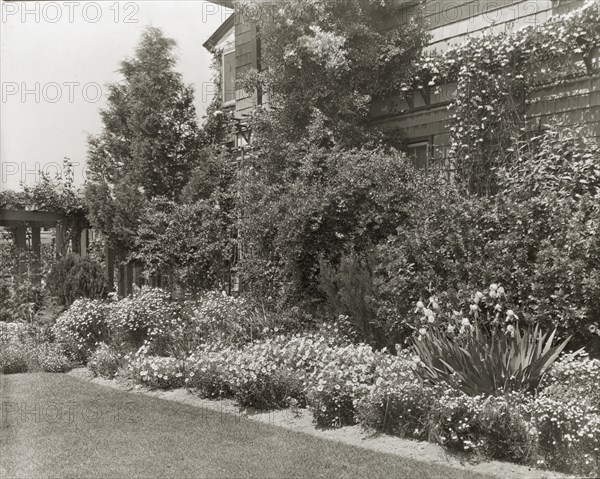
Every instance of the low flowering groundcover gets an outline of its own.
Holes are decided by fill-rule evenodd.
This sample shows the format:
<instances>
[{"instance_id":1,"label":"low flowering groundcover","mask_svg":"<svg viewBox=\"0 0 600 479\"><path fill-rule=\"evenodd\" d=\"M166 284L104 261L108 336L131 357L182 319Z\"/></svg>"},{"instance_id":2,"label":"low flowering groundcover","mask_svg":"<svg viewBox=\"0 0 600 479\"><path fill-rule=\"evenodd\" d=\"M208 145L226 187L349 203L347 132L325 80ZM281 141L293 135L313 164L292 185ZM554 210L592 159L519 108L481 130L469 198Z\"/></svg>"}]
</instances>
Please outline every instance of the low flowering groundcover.
<instances>
[{"instance_id":1,"label":"low flowering groundcover","mask_svg":"<svg viewBox=\"0 0 600 479\"><path fill-rule=\"evenodd\" d=\"M13 323L0 323L0 374L11 374L37 371L52 372L65 372L73 368L73 363L68 356L68 349L64 344L47 342L45 334L41 330L34 328L29 324L15 322Z\"/></svg>"},{"instance_id":2,"label":"low flowering groundcover","mask_svg":"<svg viewBox=\"0 0 600 479\"><path fill-rule=\"evenodd\" d=\"M288 337L282 335L249 343L243 346L207 345L183 359L146 355L143 350L126 358L126 368L134 382L151 388L170 389L185 387L206 398L234 398L241 406L265 410L300 405L310 408L317 425L329 428L360 423L365 428L409 438L432 441L453 450L471 453L477 457L504 460L585 475L597 475L600 471L600 410L596 401L587 394L595 382L600 361L566 356L554 366L537 395L508 391L497 396L469 396L457 390L426 384L413 374L414 362L407 354L393 355L386 351L376 351L364 344L333 344L324 336L317 334L298 335ZM565 392L555 386L565 374L570 378L570 399L558 397Z\"/></svg>"}]
</instances>

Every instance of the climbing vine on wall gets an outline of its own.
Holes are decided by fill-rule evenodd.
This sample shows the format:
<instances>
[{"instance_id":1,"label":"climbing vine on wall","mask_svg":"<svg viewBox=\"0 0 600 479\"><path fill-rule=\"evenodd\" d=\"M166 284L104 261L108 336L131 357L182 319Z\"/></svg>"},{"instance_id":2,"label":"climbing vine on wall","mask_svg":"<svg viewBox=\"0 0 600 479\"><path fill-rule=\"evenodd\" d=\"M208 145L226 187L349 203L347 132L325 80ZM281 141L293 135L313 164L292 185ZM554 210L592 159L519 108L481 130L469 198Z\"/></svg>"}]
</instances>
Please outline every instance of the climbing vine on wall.
<instances>
[{"instance_id":1,"label":"climbing vine on wall","mask_svg":"<svg viewBox=\"0 0 600 479\"><path fill-rule=\"evenodd\" d=\"M451 144L449 155L451 165L470 191L485 194L493 192L496 186L493 171L515 157L518 143L523 137L525 130L523 115L527 104L531 102L531 95L540 85L556 83L597 71L599 66L594 64L594 57L600 44L600 1L592 0L576 11L552 18L546 23L531 26L517 31L472 38L465 43L441 54L434 53L422 59L419 73L412 84L404 86L403 91L418 89L440 89L442 84L457 83L457 93L449 107L452 111L450 128Z\"/></svg>"},{"instance_id":2,"label":"climbing vine on wall","mask_svg":"<svg viewBox=\"0 0 600 479\"><path fill-rule=\"evenodd\" d=\"M206 110L206 115L202 127L204 134L204 141L206 144L219 145L226 139L228 133L227 126L227 118L233 107L224 107L222 98L220 93L222 86L222 55L223 51L220 47L212 50L213 56L211 67L213 74L213 96L211 101Z\"/></svg>"}]
</instances>

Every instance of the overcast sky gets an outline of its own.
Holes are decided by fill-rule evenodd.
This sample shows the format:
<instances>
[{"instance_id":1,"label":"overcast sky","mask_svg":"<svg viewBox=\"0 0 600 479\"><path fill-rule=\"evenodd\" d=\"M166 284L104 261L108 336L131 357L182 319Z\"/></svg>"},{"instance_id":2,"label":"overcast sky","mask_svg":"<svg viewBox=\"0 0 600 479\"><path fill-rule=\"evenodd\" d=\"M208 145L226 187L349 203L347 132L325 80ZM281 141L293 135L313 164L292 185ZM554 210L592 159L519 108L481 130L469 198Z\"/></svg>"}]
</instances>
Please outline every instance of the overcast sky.
<instances>
[{"instance_id":1,"label":"overcast sky","mask_svg":"<svg viewBox=\"0 0 600 479\"><path fill-rule=\"evenodd\" d=\"M0 147L2 176L0 189L18 189L21 179L32 185L38 178L36 171L40 169L51 172L62 166L63 157L68 156L75 164L75 180L78 185L83 183L87 135L101 131L99 111L105 104L106 84L119 79L118 70L120 61L133 55L143 28L149 25L161 28L166 35L177 41L179 62L177 68L183 75L184 81L194 85L196 93L196 106L200 121L212 94L211 56L201 45L227 17L230 11L201 0L155 1L104 1L96 2L76 1L54 2L2 2L1 63L2 98Z\"/></svg>"}]
</instances>

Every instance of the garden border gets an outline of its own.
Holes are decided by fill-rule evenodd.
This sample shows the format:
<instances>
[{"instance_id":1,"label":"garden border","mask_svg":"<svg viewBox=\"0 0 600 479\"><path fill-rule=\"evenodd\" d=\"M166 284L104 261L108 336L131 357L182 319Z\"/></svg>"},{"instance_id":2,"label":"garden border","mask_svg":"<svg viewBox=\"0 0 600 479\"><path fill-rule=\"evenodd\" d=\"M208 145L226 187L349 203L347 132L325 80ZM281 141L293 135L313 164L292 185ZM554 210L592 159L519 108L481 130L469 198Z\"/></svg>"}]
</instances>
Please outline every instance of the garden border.
<instances>
[{"instance_id":1,"label":"garden border","mask_svg":"<svg viewBox=\"0 0 600 479\"><path fill-rule=\"evenodd\" d=\"M184 388L169 390L152 390L146 387L134 384L122 379L108 379L94 376L85 368L81 367L72 370L66 374L77 379L91 382L98 385L136 394L141 394L165 400L172 401L231 415L242 415L243 418L260 422L328 440L340 442L352 446L394 455L421 462L428 462L460 470L489 475L496 478L507 479L561 479L577 477L554 471L544 470L506 462L487 460L476 463L468 462L467 455L463 461L459 454L450 454L440 446L430 443L401 438L385 434L370 434L364 431L360 425L321 429L316 427L312 420L312 414L306 408L295 411L288 409L260 412L238 407L233 399L204 399L196 396ZM422 460L426 454L428 460Z\"/></svg>"}]
</instances>

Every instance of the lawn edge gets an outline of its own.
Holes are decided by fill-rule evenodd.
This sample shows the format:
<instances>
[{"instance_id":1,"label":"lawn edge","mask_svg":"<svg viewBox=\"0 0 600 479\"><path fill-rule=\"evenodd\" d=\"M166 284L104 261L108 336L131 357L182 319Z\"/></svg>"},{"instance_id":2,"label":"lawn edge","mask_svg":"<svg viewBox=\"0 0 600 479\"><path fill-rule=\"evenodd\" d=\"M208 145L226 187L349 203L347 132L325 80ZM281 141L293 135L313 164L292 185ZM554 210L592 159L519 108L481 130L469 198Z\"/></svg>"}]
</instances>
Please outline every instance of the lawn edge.
<instances>
[{"instance_id":1,"label":"lawn edge","mask_svg":"<svg viewBox=\"0 0 600 479\"><path fill-rule=\"evenodd\" d=\"M296 411L287 409L265 412L258 412L238 407L232 399L202 399L184 388L172 390L153 390L140 385L134 385L122 380L93 377L86 368L77 368L65 374L79 380L91 382L97 385L135 394L139 394L189 405L198 408L202 408L228 415L240 415L246 419L331 441L343 443L352 446L377 452L390 454L423 463L429 463L504 479L530 478L535 479L562 479L580 477L559 472L539 469L507 462L495 461L484 461L472 463L461 460L458 456L448 454L441 446L427 442L401 438L382 433L372 434L358 426L345 427L334 429L323 429L315 427L310 411L303 409Z\"/></svg>"}]
</instances>

